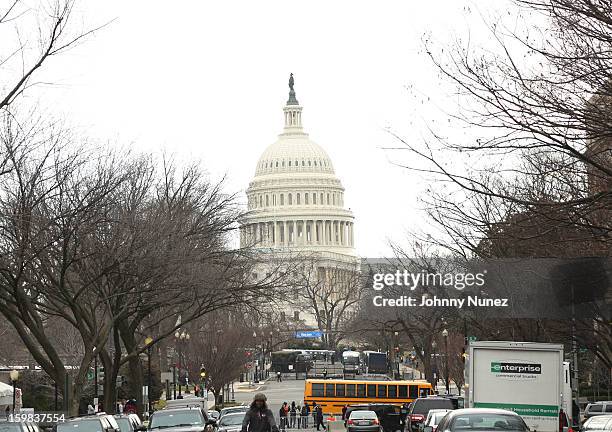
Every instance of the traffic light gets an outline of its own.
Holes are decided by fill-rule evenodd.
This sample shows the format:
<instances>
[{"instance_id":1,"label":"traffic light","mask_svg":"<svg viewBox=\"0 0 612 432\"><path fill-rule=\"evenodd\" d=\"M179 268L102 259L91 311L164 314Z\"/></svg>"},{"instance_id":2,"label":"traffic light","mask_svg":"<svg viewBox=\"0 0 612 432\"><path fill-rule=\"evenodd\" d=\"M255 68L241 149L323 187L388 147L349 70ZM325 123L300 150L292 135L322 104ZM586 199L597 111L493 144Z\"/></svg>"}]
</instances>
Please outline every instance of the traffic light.
<instances>
[{"instance_id":1,"label":"traffic light","mask_svg":"<svg viewBox=\"0 0 612 432\"><path fill-rule=\"evenodd\" d=\"M206 380L207 372L205 368L206 367L201 367L200 370L200 376L202 381Z\"/></svg>"}]
</instances>

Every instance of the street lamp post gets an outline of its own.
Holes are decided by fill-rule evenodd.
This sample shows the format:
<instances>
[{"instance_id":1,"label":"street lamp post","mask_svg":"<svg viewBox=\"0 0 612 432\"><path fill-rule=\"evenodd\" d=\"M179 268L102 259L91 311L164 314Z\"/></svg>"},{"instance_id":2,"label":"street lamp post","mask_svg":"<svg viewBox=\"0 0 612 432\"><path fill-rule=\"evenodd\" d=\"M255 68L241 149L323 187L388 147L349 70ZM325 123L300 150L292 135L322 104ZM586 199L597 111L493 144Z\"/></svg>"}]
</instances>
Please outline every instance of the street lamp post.
<instances>
[{"instance_id":1,"label":"street lamp post","mask_svg":"<svg viewBox=\"0 0 612 432\"><path fill-rule=\"evenodd\" d=\"M152 410L151 400L150 393L152 385L151 361L151 356L152 344L153 340L151 337L147 337L144 342L147 347L148 369L147 397L147 407L148 417L150 417Z\"/></svg>"},{"instance_id":2,"label":"street lamp post","mask_svg":"<svg viewBox=\"0 0 612 432\"><path fill-rule=\"evenodd\" d=\"M13 415L15 413L16 397L16 384L19 378L19 372L16 370L11 370L10 374L9 374L13 389L12 407L12 411Z\"/></svg>"},{"instance_id":3,"label":"street lamp post","mask_svg":"<svg viewBox=\"0 0 612 432\"><path fill-rule=\"evenodd\" d=\"M97 351L96 347L93 348L94 362L94 400L99 397L98 396L98 374L97 355ZM95 412L97 412L97 404L94 403L95 407L94 408Z\"/></svg>"},{"instance_id":4,"label":"street lamp post","mask_svg":"<svg viewBox=\"0 0 612 432\"><path fill-rule=\"evenodd\" d=\"M181 372L182 360L182 344L190 339L190 335L184 330L181 332L177 331L174 335L177 341L178 349L178 371L179 391L178 398L182 400L182 391Z\"/></svg>"},{"instance_id":5,"label":"street lamp post","mask_svg":"<svg viewBox=\"0 0 612 432\"><path fill-rule=\"evenodd\" d=\"M400 362L399 361L399 332L395 330L394 335L395 343L393 348L394 354L394 370L393 374L396 379L399 379L399 366Z\"/></svg>"},{"instance_id":6,"label":"street lamp post","mask_svg":"<svg viewBox=\"0 0 612 432\"><path fill-rule=\"evenodd\" d=\"M258 383L258 359L255 359L255 366L253 378L253 381L254 385L257 381ZM256 342L257 338L257 334L254 330L253 335L253 337L255 341L255 349L257 352L257 347ZM260 357L257 355L253 355L253 357Z\"/></svg>"},{"instance_id":7,"label":"street lamp post","mask_svg":"<svg viewBox=\"0 0 612 432\"><path fill-rule=\"evenodd\" d=\"M432 367L434 378L434 383L433 381L434 389L435 390L436 390L438 377L438 369L436 351L437 344L435 340L431 343L432 349L432 359L433 357Z\"/></svg>"},{"instance_id":8,"label":"street lamp post","mask_svg":"<svg viewBox=\"0 0 612 432\"><path fill-rule=\"evenodd\" d=\"M442 335L444 339L445 347L445 378L446 394L450 394L449 377L449 361L448 340L448 332L446 328L442 330Z\"/></svg>"}]
</instances>

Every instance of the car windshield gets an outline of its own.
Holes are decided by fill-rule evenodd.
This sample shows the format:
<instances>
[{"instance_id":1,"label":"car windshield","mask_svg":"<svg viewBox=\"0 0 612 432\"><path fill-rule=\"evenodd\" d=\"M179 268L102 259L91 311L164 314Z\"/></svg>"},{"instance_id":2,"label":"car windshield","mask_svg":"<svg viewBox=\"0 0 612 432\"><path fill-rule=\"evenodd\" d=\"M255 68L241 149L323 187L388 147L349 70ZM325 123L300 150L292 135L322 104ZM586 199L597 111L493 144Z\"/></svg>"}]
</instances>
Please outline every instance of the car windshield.
<instances>
[{"instance_id":1,"label":"car windshield","mask_svg":"<svg viewBox=\"0 0 612 432\"><path fill-rule=\"evenodd\" d=\"M129 432L131 431L131 427L129 419L125 417L120 417L122 418L116 418L116 420L121 431L122 432Z\"/></svg>"},{"instance_id":2,"label":"car windshield","mask_svg":"<svg viewBox=\"0 0 612 432\"><path fill-rule=\"evenodd\" d=\"M187 411L166 412L160 411L156 412L151 418L150 429L159 429L180 426L184 426L203 425L203 417L198 410L191 410Z\"/></svg>"},{"instance_id":3,"label":"car windshield","mask_svg":"<svg viewBox=\"0 0 612 432\"><path fill-rule=\"evenodd\" d=\"M244 418L244 414L228 414L223 417L220 421L219 425L221 426L238 425L242 424L242 422Z\"/></svg>"},{"instance_id":4,"label":"car windshield","mask_svg":"<svg viewBox=\"0 0 612 432\"><path fill-rule=\"evenodd\" d=\"M432 409L452 409L453 407L451 401L446 399L429 399L417 401L414 405L412 412L414 414L426 414Z\"/></svg>"},{"instance_id":5,"label":"car windshield","mask_svg":"<svg viewBox=\"0 0 612 432\"><path fill-rule=\"evenodd\" d=\"M485 413L481 413L479 414L471 414L459 415L453 419L450 429L454 431L485 430L489 431L494 430L529 432L529 430L521 418L517 416L501 414Z\"/></svg>"},{"instance_id":6,"label":"car windshield","mask_svg":"<svg viewBox=\"0 0 612 432\"><path fill-rule=\"evenodd\" d=\"M2 422L1 424L0 422L0 432L21 432L21 427L20 423L6 422L7 423Z\"/></svg>"},{"instance_id":7,"label":"car windshield","mask_svg":"<svg viewBox=\"0 0 612 432\"><path fill-rule=\"evenodd\" d=\"M432 414L431 423L431 424L435 425L439 424L440 420L448 413L446 412L437 412Z\"/></svg>"},{"instance_id":8,"label":"car windshield","mask_svg":"<svg viewBox=\"0 0 612 432\"><path fill-rule=\"evenodd\" d=\"M353 411L350 415L350 419L376 419L377 417L376 413L374 411L360 410L356 410L358 411Z\"/></svg>"},{"instance_id":9,"label":"car windshield","mask_svg":"<svg viewBox=\"0 0 612 432\"><path fill-rule=\"evenodd\" d=\"M71 421L63 423L58 423L57 428L57 432L102 432L102 425L100 419L90 419L88 420Z\"/></svg>"}]
</instances>

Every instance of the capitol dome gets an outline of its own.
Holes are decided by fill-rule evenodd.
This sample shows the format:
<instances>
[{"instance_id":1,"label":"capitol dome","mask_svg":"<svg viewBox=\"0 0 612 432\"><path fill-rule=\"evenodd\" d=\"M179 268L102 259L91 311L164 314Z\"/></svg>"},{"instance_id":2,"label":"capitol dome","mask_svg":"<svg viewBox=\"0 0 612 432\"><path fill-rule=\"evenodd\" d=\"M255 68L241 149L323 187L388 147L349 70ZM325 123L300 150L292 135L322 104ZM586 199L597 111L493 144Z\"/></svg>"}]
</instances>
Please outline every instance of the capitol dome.
<instances>
[{"instance_id":1,"label":"capitol dome","mask_svg":"<svg viewBox=\"0 0 612 432\"><path fill-rule=\"evenodd\" d=\"M325 150L309 138L302 125L302 109L297 100L291 75L289 85L290 89L289 98L283 109L284 128L278 139L264 150L255 168L255 174L247 190L248 210L241 223L241 246L296 251L307 251L354 256L354 218L350 210L344 208L344 188L335 174L331 159Z\"/></svg>"},{"instance_id":2,"label":"capitol dome","mask_svg":"<svg viewBox=\"0 0 612 432\"><path fill-rule=\"evenodd\" d=\"M323 173L334 174L333 166L331 160L323 148L308 138L308 134L299 135L295 135L281 136L277 141L269 146L264 152L260 158L256 168L255 177L271 174L284 173Z\"/></svg>"}]
</instances>

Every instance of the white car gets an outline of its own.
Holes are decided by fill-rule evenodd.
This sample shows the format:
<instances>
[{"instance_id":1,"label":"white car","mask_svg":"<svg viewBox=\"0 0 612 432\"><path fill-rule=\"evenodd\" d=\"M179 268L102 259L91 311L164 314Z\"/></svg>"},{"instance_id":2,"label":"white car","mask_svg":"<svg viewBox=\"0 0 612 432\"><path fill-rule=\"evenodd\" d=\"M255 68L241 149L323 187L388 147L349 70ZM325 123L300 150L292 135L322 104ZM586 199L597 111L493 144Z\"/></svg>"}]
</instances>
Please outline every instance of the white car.
<instances>
[{"instance_id":1,"label":"white car","mask_svg":"<svg viewBox=\"0 0 612 432\"><path fill-rule=\"evenodd\" d=\"M443 417L451 410L447 409L431 409L428 414L425 420L421 425L420 428L422 431L426 427L431 427L432 432L436 432L438 424Z\"/></svg>"},{"instance_id":2,"label":"white car","mask_svg":"<svg viewBox=\"0 0 612 432\"><path fill-rule=\"evenodd\" d=\"M245 405L239 405L241 406L236 406L224 408L220 410L219 420L223 418L226 415L232 413L246 413L250 408L249 406Z\"/></svg>"}]
</instances>

